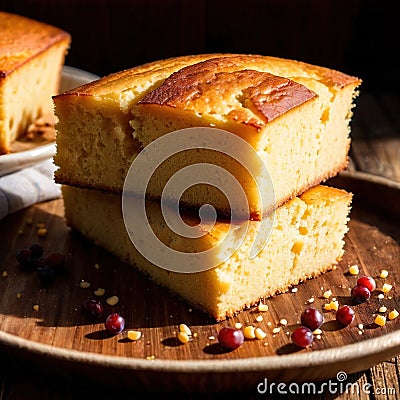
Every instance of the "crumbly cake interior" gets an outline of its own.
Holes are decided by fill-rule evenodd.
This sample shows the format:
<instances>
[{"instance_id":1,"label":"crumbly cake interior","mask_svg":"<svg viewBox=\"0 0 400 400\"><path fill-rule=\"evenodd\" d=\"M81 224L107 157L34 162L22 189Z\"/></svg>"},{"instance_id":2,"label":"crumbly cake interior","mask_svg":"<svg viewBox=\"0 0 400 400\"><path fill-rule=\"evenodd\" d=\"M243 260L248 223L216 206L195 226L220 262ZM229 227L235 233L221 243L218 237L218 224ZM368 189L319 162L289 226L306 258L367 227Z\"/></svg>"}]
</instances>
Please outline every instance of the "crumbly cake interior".
<instances>
[{"instance_id":1,"label":"crumbly cake interior","mask_svg":"<svg viewBox=\"0 0 400 400\"><path fill-rule=\"evenodd\" d=\"M351 194L341 190L324 186L316 186L287 202L276 210L274 227L266 245L255 258L249 258L249 251L255 239L260 222L251 221L243 244L228 260L209 270L192 274L171 272L155 266L139 254L128 237L122 216L120 195L85 189L63 186L63 193L67 223L95 243L102 246L124 261L130 263L161 285L180 296L190 304L208 313L217 320L221 320L257 303L261 298L285 291L291 286L331 269L342 257L351 199ZM165 225L160 213L158 202L148 201L148 214L151 227L162 241L183 252L191 252L223 242L229 223L219 220L211 232L196 242L183 238L178 239Z\"/></svg>"},{"instance_id":2,"label":"crumbly cake interior","mask_svg":"<svg viewBox=\"0 0 400 400\"><path fill-rule=\"evenodd\" d=\"M260 159L264 160L271 176L276 198L275 208L310 187L336 174L346 166L349 146L349 125L354 96L360 80L335 71L287 60L257 56L214 55L212 61L206 61L210 55L174 59L126 71L85 86L77 91L71 91L55 98L56 112L59 117L56 163L59 167L55 177L58 182L79 187L88 187L120 193L127 171L133 160L143 147L155 139L171 131L194 126L216 127L232 132L248 141L256 150ZM219 190L207 185L198 185L184 193L181 199L183 204L198 206L211 201L221 214L229 214L228 199ZM198 160L198 150L177 155L159 171L148 187L148 195L154 199L161 195L161 189L173 172ZM267 213L270 209L263 209L258 195L254 193L254 182L248 180L234 162L223 162L233 172L248 196L251 215L258 216ZM285 109L281 103L278 111L265 110L265 96L282 96L305 91L315 94L299 101L291 109ZM289 79L290 86L263 79L268 74ZM181 81L174 79L186 69L196 68L197 75L190 74ZM204 65L220 62L213 76ZM186 91L176 94L189 78L193 80ZM217 82L218 96L213 95L216 82L207 83L208 74ZM203 152L205 159L211 158L218 164L218 158ZM254 90L252 79L260 84ZM268 121L262 111L272 117Z\"/></svg>"}]
</instances>

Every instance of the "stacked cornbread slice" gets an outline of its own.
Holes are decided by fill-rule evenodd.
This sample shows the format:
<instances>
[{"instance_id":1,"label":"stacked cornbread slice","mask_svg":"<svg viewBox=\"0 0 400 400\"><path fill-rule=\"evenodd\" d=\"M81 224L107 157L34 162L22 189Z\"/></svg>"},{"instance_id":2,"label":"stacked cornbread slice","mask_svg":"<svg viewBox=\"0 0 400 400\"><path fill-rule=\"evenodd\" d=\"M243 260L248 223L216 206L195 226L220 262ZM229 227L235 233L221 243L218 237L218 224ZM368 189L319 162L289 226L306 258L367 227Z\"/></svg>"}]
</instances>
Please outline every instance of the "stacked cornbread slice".
<instances>
[{"instance_id":1,"label":"stacked cornbread slice","mask_svg":"<svg viewBox=\"0 0 400 400\"><path fill-rule=\"evenodd\" d=\"M0 155L11 151L11 143L25 133L28 127L35 119L44 115L53 115L53 104L51 96L58 93L61 75L61 71L66 53L69 47L71 38L68 33L56 27L17 15L0 12Z\"/></svg>"},{"instance_id":2,"label":"stacked cornbread slice","mask_svg":"<svg viewBox=\"0 0 400 400\"><path fill-rule=\"evenodd\" d=\"M349 124L353 102L360 80L332 70L294 61L269 57L248 55L213 54L175 58L149 64L114 74L55 97L56 114L59 120L57 130L56 180L65 185L63 190L67 222L89 238L146 273L154 280L219 320L256 303L263 297L287 290L291 285L329 270L342 257L351 196L344 191L318 185L346 167L349 144ZM240 138L252 148L253 155L242 145L243 152L263 162L269 174L271 185L258 187L254 184L265 179L262 169L242 165L229 154L221 154L205 144L185 151L174 152L174 144L167 141L170 158L162 163L148 182L146 190L148 223L160 241L179 253L191 254L218 247L206 260L203 271L192 273L171 272L174 268L155 265L133 245L124 221L121 203L124 180L132 163L142 151L174 131L182 130L178 142L185 140L186 127L210 127L224 130ZM205 182L194 185L183 192L179 199L185 210L185 222L200 232L195 239L178 235L166 224L159 202L166 184L171 177L188 166L201 163L215 165L229 172L239 183L247 199L247 210L238 210L249 219L233 222L239 227L246 224L247 228L239 248L233 248L226 234L232 226L230 200L220 188ZM198 224L198 207L209 203L217 210L218 220L207 229L204 224ZM260 225L273 214L273 227L265 235L255 255L250 250L259 239ZM262 190L274 192L274 201L264 204ZM142 173L138 170L129 173L138 176Z\"/></svg>"}]
</instances>

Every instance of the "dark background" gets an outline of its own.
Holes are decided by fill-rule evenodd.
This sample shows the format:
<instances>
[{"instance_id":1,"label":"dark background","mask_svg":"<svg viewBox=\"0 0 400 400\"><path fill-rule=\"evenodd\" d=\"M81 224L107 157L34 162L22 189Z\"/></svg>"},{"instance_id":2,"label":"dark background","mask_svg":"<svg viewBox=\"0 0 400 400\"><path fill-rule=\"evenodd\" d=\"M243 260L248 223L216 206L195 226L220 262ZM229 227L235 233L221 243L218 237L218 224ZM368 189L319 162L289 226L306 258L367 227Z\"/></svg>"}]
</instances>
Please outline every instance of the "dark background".
<instances>
[{"instance_id":1,"label":"dark background","mask_svg":"<svg viewBox=\"0 0 400 400\"><path fill-rule=\"evenodd\" d=\"M58 26L68 31L72 36L72 45L65 64L103 75L154 60L173 56L209 52L228 52L255 53L296 59L341 70L363 78L363 90L377 91L400 90L398 67L395 58L399 50L400 22L395 0L166 0L0 0L1 10L20 14Z\"/></svg>"}]
</instances>

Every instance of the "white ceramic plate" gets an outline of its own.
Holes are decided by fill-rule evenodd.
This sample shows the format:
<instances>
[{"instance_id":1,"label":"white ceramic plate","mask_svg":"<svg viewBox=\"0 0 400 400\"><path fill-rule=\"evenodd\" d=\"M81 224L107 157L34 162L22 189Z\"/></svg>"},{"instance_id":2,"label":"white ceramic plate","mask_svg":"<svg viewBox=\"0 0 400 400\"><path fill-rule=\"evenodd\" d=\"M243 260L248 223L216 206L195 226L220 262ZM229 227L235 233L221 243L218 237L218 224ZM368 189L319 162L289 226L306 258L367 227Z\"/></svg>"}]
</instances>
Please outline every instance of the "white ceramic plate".
<instances>
[{"instance_id":1,"label":"white ceramic plate","mask_svg":"<svg viewBox=\"0 0 400 400\"><path fill-rule=\"evenodd\" d=\"M48 144L39 145L31 149L14 153L6 154L0 156L0 176L2 176L16 171L34 164L40 161L53 157L56 151L55 142L47 143ZM63 92L94 80L99 79L99 76L73 67L64 66L62 72L60 90L60 92Z\"/></svg>"}]
</instances>

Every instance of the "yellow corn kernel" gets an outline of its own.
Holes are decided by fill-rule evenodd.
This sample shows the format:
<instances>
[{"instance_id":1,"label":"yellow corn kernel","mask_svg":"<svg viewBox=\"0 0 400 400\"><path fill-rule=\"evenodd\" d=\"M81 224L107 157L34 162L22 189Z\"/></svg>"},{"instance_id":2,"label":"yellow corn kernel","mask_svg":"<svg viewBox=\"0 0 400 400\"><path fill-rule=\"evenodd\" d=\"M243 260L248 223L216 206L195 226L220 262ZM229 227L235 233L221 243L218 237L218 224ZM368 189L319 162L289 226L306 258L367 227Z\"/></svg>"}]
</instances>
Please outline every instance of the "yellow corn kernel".
<instances>
[{"instance_id":1,"label":"yellow corn kernel","mask_svg":"<svg viewBox=\"0 0 400 400\"><path fill-rule=\"evenodd\" d=\"M247 339L254 339L256 337L255 334L255 328L252 326L246 326L243 330L244 337Z\"/></svg>"},{"instance_id":2,"label":"yellow corn kernel","mask_svg":"<svg viewBox=\"0 0 400 400\"><path fill-rule=\"evenodd\" d=\"M106 300L107 304L111 305L109 306L114 306L119 302L119 298L116 296L112 296Z\"/></svg>"},{"instance_id":3,"label":"yellow corn kernel","mask_svg":"<svg viewBox=\"0 0 400 400\"><path fill-rule=\"evenodd\" d=\"M389 320L393 320L397 318L399 316L399 312L395 309L389 313L388 316Z\"/></svg>"},{"instance_id":4,"label":"yellow corn kernel","mask_svg":"<svg viewBox=\"0 0 400 400\"><path fill-rule=\"evenodd\" d=\"M129 330L127 333L127 336L129 340L135 341L139 340L142 334L140 331Z\"/></svg>"},{"instance_id":5,"label":"yellow corn kernel","mask_svg":"<svg viewBox=\"0 0 400 400\"><path fill-rule=\"evenodd\" d=\"M382 288L382 292L384 293L388 293L392 288L392 285L385 283Z\"/></svg>"},{"instance_id":6,"label":"yellow corn kernel","mask_svg":"<svg viewBox=\"0 0 400 400\"><path fill-rule=\"evenodd\" d=\"M260 303L258 307L258 311L260 312L264 312L268 311L268 307L269 308L267 304Z\"/></svg>"},{"instance_id":7,"label":"yellow corn kernel","mask_svg":"<svg viewBox=\"0 0 400 400\"><path fill-rule=\"evenodd\" d=\"M189 342L189 335L187 333L183 332L179 331L181 332L178 332L177 337L179 341L183 344L185 344Z\"/></svg>"},{"instance_id":8,"label":"yellow corn kernel","mask_svg":"<svg viewBox=\"0 0 400 400\"><path fill-rule=\"evenodd\" d=\"M179 325L179 331L185 333L189 336L193 335L192 334L191 330L190 329L187 325L182 323L182 324Z\"/></svg>"},{"instance_id":9,"label":"yellow corn kernel","mask_svg":"<svg viewBox=\"0 0 400 400\"><path fill-rule=\"evenodd\" d=\"M261 328L256 328L254 333L256 338L260 340L264 339L267 335Z\"/></svg>"},{"instance_id":10,"label":"yellow corn kernel","mask_svg":"<svg viewBox=\"0 0 400 400\"><path fill-rule=\"evenodd\" d=\"M350 265L349 272L352 275L358 275L359 273L359 269L358 265L352 265L351 267Z\"/></svg>"},{"instance_id":11,"label":"yellow corn kernel","mask_svg":"<svg viewBox=\"0 0 400 400\"><path fill-rule=\"evenodd\" d=\"M386 317L382 315L377 315L374 321L377 325L381 326L385 326L386 322Z\"/></svg>"},{"instance_id":12,"label":"yellow corn kernel","mask_svg":"<svg viewBox=\"0 0 400 400\"><path fill-rule=\"evenodd\" d=\"M384 279L385 277L386 279L389 273L387 270L383 269L384 270L381 270L379 277Z\"/></svg>"}]
</instances>

